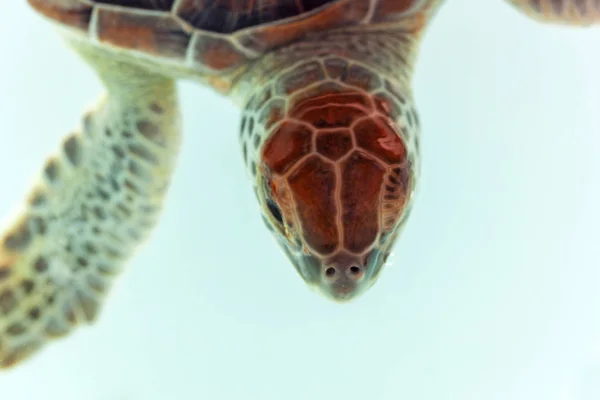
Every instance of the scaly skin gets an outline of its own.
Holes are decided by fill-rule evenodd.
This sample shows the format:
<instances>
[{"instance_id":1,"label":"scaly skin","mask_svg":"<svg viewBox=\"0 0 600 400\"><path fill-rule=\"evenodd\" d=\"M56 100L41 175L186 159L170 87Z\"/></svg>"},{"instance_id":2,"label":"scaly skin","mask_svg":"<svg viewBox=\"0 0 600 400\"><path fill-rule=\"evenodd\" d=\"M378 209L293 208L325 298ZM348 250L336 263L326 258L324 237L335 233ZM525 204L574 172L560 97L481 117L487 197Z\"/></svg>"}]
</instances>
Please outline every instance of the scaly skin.
<instances>
[{"instance_id":1,"label":"scaly skin","mask_svg":"<svg viewBox=\"0 0 600 400\"><path fill-rule=\"evenodd\" d=\"M92 46L87 28L100 20L91 18L91 4L109 20L122 11L85 0L28 0L40 13L65 25L75 48L102 78L108 93L84 117L82 127L64 139L60 153L48 159L24 206L0 235L0 368L14 366L39 350L51 339L69 334L79 323L94 322L114 279L155 225L173 172L180 139L178 104L173 78L195 78L244 103L244 117L240 136L243 155L266 221L306 283L336 301L354 299L374 283L410 212L419 173L419 127L410 82L421 33L443 0L416 0L415 13L395 24L386 24L386 13L405 8L411 1L367 3L379 6L377 20L336 31L308 32L297 41L243 62L231 72L205 76L193 65L162 62L159 56L172 53L175 48L163 49L158 43L187 39L180 23L171 21L181 31L173 33L162 18L163 36L154 36L150 17L141 30L127 18L114 20L126 34L111 32L120 49L101 44L96 30ZM586 25L600 21L598 2L579 0L510 0L513 4L534 18L545 21ZM200 60L222 63L219 53L203 52ZM131 52L125 46L147 45Z\"/></svg>"},{"instance_id":2,"label":"scaly skin","mask_svg":"<svg viewBox=\"0 0 600 400\"><path fill-rule=\"evenodd\" d=\"M416 35L399 29L382 32L362 28L315 34L308 39L268 55L249 73L244 82L255 88L245 107L240 137L244 160L254 183L266 225L273 232L299 273L308 285L330 298L340 301L356 298L375 282L408 215L419 173L418 118L414 106L410 80L418 42Z\"/></svg>"},{"instance_id":3,"label":"scaly skin","mask_svg":"<svg viewBox=\"0 0 600 400\"><path fill-rule=\"evenodd\" d=\"M60 153L46 160L41 177L33 187L25 205L0 237L0 367L10 367L20 362L39 349L50 339L67 335L80 323L88 323L95 320L114 279L123 269L125 263L152 230L159 216L178 152L180 137L178 103L173 80L109 58L98 58L96 52L84 46L77 48L87 61L97 70L108 92L84 117L81 128L64 139Z\"/></svg>"}]
</instances>

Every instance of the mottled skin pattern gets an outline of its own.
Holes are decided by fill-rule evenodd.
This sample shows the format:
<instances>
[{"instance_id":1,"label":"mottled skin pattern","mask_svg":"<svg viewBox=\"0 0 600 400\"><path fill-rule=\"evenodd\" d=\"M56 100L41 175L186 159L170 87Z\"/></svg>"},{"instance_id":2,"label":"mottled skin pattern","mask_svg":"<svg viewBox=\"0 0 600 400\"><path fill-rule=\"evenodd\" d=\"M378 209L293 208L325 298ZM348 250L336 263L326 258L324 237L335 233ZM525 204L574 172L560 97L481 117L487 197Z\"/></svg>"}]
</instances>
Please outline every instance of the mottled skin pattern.
<instances>
[{"instance_id":1,"label":"mottled skin pattern","mask_svg":"<svg viewBox=\"0 0 600 400\"><path fill-rule=\"evenodd\" d=\"M243 110L240 137L242 153L266 223L307 285L338 301L356 298L375 282L410 212L419 173L419 123L411 86L412 70L423 31L444 0L28 0L35 10L56 23L70 44L99 75L108 93L84 115L81 126L63 140L59 153L46 160L40 178L0 236L0 367L10 367L29 357L51 339L69 334L78 324L95 321L113 281L156 224L173 173L180 142L180 127L175 78L195 79L232 98ZM543 21L589 25L600 20L599 0L508 0L526 14Z\"/></svg>"}]
</instances>

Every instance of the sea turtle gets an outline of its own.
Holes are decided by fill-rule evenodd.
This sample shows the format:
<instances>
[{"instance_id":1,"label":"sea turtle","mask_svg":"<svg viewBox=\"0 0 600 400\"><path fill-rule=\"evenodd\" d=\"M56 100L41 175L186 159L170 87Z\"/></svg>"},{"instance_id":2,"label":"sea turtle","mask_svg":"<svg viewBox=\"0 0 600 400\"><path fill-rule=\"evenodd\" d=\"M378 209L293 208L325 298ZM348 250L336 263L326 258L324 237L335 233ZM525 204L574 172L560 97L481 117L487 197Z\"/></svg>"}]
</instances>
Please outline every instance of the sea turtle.
<instances>
[{"instance_id":1,"label":"sea turtle","mask_svg":"<svg viewBox=\"0 0 600 400\"><path fill-rule=\"evenodd\" d=\"M27 0L34 9L57 24L67 41L97 72L108 92L85 116L79 129L64 139L59 154L48 159L21 212L3 232L0 242L0 365L8 368L37 351L48 339L67 335L78 323L94 321L115 276L156 223L173 172L180 142L180 124L175 79L194 79L233 99L244 111L239 135L243 157L266 223L305 282L334 300L354 299L374 283L410 211L419 172L419 123L410 82L422 32L444 0ZM588 25L600 20L600 0L509 0L514 6L536 19L549 22Z\"/></svg>"}]
</instances>

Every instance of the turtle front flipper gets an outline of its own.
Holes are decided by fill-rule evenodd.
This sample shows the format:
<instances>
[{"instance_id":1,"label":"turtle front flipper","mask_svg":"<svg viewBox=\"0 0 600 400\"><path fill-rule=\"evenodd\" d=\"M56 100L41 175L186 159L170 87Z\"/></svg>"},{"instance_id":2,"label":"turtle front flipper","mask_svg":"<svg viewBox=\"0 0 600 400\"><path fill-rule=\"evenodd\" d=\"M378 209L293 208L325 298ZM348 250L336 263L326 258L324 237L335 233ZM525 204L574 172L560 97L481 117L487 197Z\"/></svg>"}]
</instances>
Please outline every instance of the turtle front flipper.
<instances>
[{"instance_id":1,"label":"turtle front flipper","mask_svg":"<svg viewBox=\"0 0 600 400\"><path fill-rule=\"evenodd\" d=\"M507 0L507 1L532 18L542 22L587 26L600 23L600 2L593 0Z\"/></svg>"},{"instance_id":2,"label":"turtle front flipper","mask_svg":"<svg viewBox=\"0 0 600 400\"><path fill-rule=\"evenodd\" d=\"M41 348L50 339L67 335L77 324L94 322L114 279L139 244L143 242L157 221L173 170L180 140L179 113L174 82L136 67L99 58L91 60L107 89L107 95L90 111L85 114L81 128L64 139L58 154L49 158L44 165L41 178L36 182L18 215L2 232L0 239L0 368L13 366Z\"/></svg>"}]
</instances>

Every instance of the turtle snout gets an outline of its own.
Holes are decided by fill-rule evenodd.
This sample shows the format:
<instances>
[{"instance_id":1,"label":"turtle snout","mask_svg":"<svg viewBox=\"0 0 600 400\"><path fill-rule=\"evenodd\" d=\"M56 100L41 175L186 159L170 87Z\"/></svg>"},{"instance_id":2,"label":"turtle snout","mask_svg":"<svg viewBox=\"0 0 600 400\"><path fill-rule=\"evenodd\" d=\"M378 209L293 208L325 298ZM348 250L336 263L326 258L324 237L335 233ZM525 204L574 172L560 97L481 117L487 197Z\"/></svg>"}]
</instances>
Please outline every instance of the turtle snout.
<instances>
[{"instance_id":1,"label":"turtle snout","mask_svg":"<svg viewBox=\"0 0 600 400\"><path fill-rule=\"evenodd\" d=\"M322 280L325 291L336 301L347 301L357 297L362 292L363 282L365 279L365 267L356 262L351 263L332 265L324 265L322 268Z\"/></svg>"}]
</instances>

